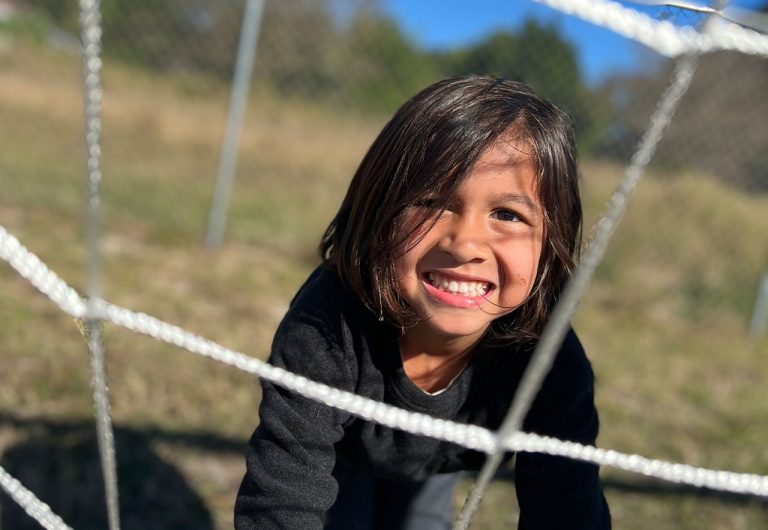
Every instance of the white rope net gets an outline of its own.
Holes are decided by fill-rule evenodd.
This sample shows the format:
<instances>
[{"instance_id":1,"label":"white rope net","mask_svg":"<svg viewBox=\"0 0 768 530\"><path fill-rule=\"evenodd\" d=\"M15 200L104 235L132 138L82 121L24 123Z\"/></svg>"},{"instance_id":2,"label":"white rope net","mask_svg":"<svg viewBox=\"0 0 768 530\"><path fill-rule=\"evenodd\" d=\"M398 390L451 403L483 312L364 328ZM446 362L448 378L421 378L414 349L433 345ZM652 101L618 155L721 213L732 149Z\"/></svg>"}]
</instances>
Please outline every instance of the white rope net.
<instances>
[{"instance_id":1,"label":"white rope net","mask_svg":"<svg viewBox=\"0 0 768 530\"><path fill-rule=\"evenodd\" d=\"M725 50L735 51L768 58L768 36L714 16L710 22L706 33L702 33L689 26L679 27L669 21L658 21L645 14L608 0L535 0L555 9L608 29L651 48L668 57L674 57L695 52L704 53Z\"/></svg>"},{"instance_id":2,"label":"white rope net","mask_svg":"<svg viewBox=\"0 0 768 530\"><path fill-rule=\"evenodd\" d=\"M315 382L240 352L235 351L144 313L136 312L98 299L92 306L94 313L89 313L87 304L79 295L4 228L0 225L0 257L71 317L79 319L100 319L229 365L332 407L350 412L362 418L390 427L454 443L467 448L491 454L498 450L536 452L565 457L617 468L678 483L711 488L729 492L768 496L768 476L712 470L647 458L521 432L517 432L503 440L495 433L481 427L433 418L427 415L411 412Z\"/></svg>"},{"instance_id":3,"label":"white rope net","mask_svg":"<svg viewBox=\"0 0 768 530\"><path fill-rule=\"evenodd\" d=\"M101 20L98 0L79 0L82 47L83 81L85 96L84 111L88 200L87 205L88 220L87 255L87 305L91 306L101 296L101 200L99 189L102 175L101 170L101 105L103 92L101 78L102 63L101 58ZM88 347L90 355L91 377L99 453L106 495L109 530L120 530L117 476L114 437L106 380L105 356L103 347L101 321L89 317L85 322L88 332Z\"/></svg>"},{"instance_id":4,"label":"white rope net","mask_svg":"<svg viewBox=\"0 0 768 530\"><path fill-rule=\"evenodd\" d=\"M6 472L7 471L0 466L0 485L6 493L24 509L26 513L36 521L44 528L48 530L71 530L58 515L52 512L49 506L39 500L32 492L27 489L16 479Z\"/></svg>"},{"instance_id":5,"label":"white rope net","mask_svg":"<svg viewBox=\"0 0 768 530\"><path fill-rule=\"evenodd\" d=\"M497 469L501 454L507 451L537 452L612 467L672 482L734 493L768 497L768 476L702 468L652 459L521 432L520 426L539 387L550 368L569 321L581 299L634 190L692 78L698 54L727 49L768 58L768 36L713 17L703 33L689 27L679 28L667 21L660 22L617 3L604 0L537 0L544 4L612 30L671 57L682 56L669 87L658 106L623 179L609 201L588 248L542 336L503 426L497 433L478 426L454 422L414 413L321 384L228 348L149 315L111 304L98 295L99 256L98 197L100 138L101 63L99 58L101 33L97 0L81 0L88 165L90 222L89 291L87 299L80 295L0 225L0 257L66 314L90 323L94 397L110 529L119 528L113 436L103 368L103 352L100 332L92 333L105 321L235 367L327 405L389 427L454 443L490 455L477 483L456 523L456 529L467 528L485 487ZM47 529L69 529L65 522L0 466L0 485L27 513Z\"/></svg>"}]
</instances>

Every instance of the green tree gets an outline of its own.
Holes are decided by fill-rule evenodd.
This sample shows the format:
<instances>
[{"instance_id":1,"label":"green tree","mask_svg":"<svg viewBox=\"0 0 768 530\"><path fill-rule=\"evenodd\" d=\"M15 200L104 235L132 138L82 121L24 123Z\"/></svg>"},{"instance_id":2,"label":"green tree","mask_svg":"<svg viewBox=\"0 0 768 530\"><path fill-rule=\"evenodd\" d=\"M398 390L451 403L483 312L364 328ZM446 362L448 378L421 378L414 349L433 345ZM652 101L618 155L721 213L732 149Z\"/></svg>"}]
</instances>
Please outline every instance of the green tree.
<instances>
[{"instance_id":1,"label":"green tree","mask_svg":"<svg viewBox=\"0 0 768 530\"><path fill-rule=\"evenodd\" d=\"M723 180L749 190L768 190L768 158L765 147L768 143L768 129L765 125L765 117L768 112L768 102L764 96L768 91L768 65L764 59L735 52L720 52L703 55L691 84L663 138L654 157L654 162L669 169L690 168L716 175ZM627 159L635 148L661 95L671 79L674 63L668 62L657 69L637 74L626 74L606 80L603 89L604 99L613 103L611 132L600 147L601 154Z\"/></svg>"},{"instance_id":2,"label":"green tree","mask_svg":"<svg viewBox=\"0 0 768 530\"><path fill-rule=\"evenodd\" d=\"M480 73L524 81L534 87L537 91L569 112L574 119L580 146L584 151L591 151L604 131L608 114L607 106L584 84L574 47L562 37L555 25L542 25L538 20L526 20L517 32L499 31L478 43L468 48L437 54L436 59L444 74Z\"/></svg>"},{"instance_id":3,"label":"green tree","mask_svg":"<svg viewBox=\"0 0 768 530\"><path fill-rule=\"evenodd\" d=\"M27 0L26 4L32 9L45 14L50 18L53 23L69 31L74 31L77 29L79 9L77 2L67 2L59 0Z\"/></svg>"},{"instance_id":4,"label":"green tree","mask_svg":"<svg viewBox=\"0 0 768 530\"><path fill-rule=\"evenodd\" d=\"M395 21L379 12L371 10L361 10L355 15L343 37L344 55L344 75L347 85L346 91L349 95L351 102L372 109L391 112L406 99L438 77L439 73L437 66L429 56L416 48L409 38L405 36Z\"/></svg>"},{"instance_id":5,"label":"green tree","mask_svg":"<svg viewBox=\"0 0 768 530\"><path fill-rule=\"evenodd\" d=\"M205 0L132 0L128 2L117 0L101 0L100 7L102 21L104 53L152 69L164 71L170 70L199 71L230 76L240 27L243 3L235 0L212 2ZM27 0L32 8L47 15L56 26L74 35L79 35L79 7L76 1L46 0Z\"/></svg>"},{"instance_id":6,"label":"green tree","mask_svg":"<svg viewBox=\"0 0 768 530\"><path fill-rule=\"evenodd\" d=\"M275 86L281 93L309 97L321 97L337 90L339 81L335 71L338 53L338 30L334 22L330 0L293 0L289 1L267 1L264 10L256 61L256 76L265 83Z\"/></svg>"}]
</instances>

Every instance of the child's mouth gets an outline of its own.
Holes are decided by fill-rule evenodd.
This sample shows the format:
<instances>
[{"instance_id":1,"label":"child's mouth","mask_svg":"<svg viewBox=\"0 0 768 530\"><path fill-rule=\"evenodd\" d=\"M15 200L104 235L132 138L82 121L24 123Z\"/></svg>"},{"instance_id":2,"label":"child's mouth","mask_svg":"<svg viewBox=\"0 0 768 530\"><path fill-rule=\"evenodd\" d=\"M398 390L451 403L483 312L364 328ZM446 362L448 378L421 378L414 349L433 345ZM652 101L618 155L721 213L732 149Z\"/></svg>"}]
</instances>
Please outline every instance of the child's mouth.
<instances>
[{"instance_id":1,"label":"child's mouth","mask_svg":"<svg viewBox=\"0 0 768 530\"><path fill-rule=\"evenodd\" d=\"M443 276L435 272L426 272L425 277L426 281L435 288L447 293L471 297L481 297L486 295L492 287L492 283L480 281L461 281L451 277Z\"/></svg>"}]
</instances>

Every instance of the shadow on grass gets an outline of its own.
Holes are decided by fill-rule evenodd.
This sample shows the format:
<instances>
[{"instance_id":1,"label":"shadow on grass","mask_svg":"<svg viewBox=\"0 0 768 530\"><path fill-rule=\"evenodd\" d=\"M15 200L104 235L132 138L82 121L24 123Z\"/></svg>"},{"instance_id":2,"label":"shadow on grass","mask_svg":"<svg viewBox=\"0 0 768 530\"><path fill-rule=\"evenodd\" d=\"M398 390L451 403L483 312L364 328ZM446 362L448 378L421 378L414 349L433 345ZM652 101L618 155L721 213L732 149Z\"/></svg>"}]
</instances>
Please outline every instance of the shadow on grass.
<instances>
[{"instance_id":1,"label":"shadow on grass","mask_svg":"<svg viewBox=\"0 0 768 530\"><path fill-rule=\"evenodd\" d=\"M21 418L6 412L0 412L0 427L9 427L22 433L20 441L1 452L0 465L43 501L72 528L79 530L104 529L108 527L103 482L94 422L88 421L61 421L42 418ZM214 526L211 515L203 501L177 469L154 453L153 444L160 441L175 443L195 449L223 454L242 454L245 440L235 440L208 433L175 433L156 429L140 430L114 426L121 525L122 530L148 530L178 528L193 530L212 530ZM0 489L0 528L17 530L40 529L39 525Z\"/></svg>"},{"instance_id":2,"label":"shadow on grass","mask_svg":"<svg viewBox=\"0 0 768 530\"><path fill-rule=\"evenodd\" d=\"M65 421L42 418L23 418L0 410L0 428L9 428L21 433L20 441L4 450L0 456L0 465L43 501L70 526L77 530L102 530L108 527L95 428L93 421ZM122 530L156 530L174 528L193 530L213 530L214 526L211 515L200 496L175 467L158 456L153 449L153 443L164 442L220 456L243 455L247 440L234 439L207 432L176 432L158 429L134 429L115 426L115 434L121 525ZM757 505L768 511L768 499L676 484L634 475L621 476L603 471L603 486L607 493L638 494L660 498L709 500L736 507ZM0 489L0 529L37 530L41 527ZM514 482L514 472L511 464L500 468L496 480ZM466 476L472 480L475 474L470 473Z\"/></svg>"}]
</instances>

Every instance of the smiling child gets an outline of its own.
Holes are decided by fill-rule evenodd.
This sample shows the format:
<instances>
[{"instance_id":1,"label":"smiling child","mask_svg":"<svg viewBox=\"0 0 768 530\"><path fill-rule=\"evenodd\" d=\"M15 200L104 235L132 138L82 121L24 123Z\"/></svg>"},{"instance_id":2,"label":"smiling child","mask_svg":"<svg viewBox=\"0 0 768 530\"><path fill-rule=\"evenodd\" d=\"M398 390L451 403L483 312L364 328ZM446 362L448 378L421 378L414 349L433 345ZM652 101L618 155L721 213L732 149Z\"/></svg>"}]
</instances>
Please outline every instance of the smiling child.
<instances>
[{"instance_id":1,"label":"smiling child","mask_svg":"<svg viewBox=\"0 0 768 530\"><path fill-rule=\"evenodd\" d=\"M408 410L496 429L503 419L545 323L573 267L582 225L574 137L568 116L521 83L478 75L443 80L423 90L401 107L372 144L355 175L340 208L319 245L322 262L298 292L276 333L269 362L325 384ZM464 470L478 470L486 456L452 444L383 427L264 382L259 425L251 439L246 472L235 507L236 529L446 529L451 527L454 488ZM519 529L608 529L611 523L595 465L545 455L524 453L515 455L515 480L520 513ZM594 445L598 429L591 367L574 332L570 331L525 421L524 431Z\"/></svg>"}]
</instances>

